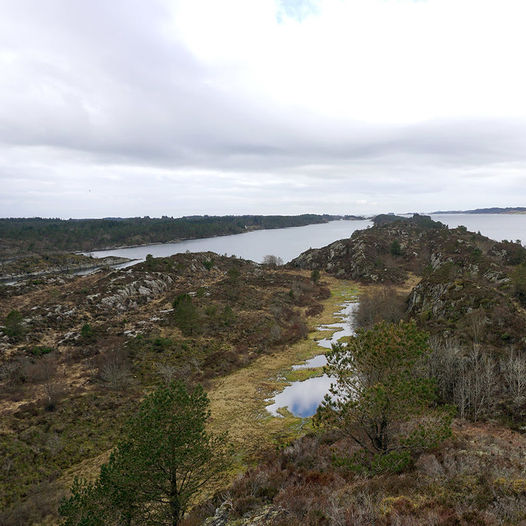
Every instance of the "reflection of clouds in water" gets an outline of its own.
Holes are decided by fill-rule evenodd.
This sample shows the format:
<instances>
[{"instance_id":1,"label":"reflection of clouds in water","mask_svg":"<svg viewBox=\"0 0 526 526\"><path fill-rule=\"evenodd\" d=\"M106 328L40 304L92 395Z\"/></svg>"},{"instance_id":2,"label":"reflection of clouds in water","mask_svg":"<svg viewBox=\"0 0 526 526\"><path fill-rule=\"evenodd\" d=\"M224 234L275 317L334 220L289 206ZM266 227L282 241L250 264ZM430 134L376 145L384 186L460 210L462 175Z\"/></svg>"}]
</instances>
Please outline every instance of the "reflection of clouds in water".
<instances>
[{"instance_id":1,"label":"reflection of clouds in water","mask_svg":"<svg viewBox=\"0 0 526 526\"><path fill-rule=\"evenodd\" d=\"M295 382L288 386L280 393L274 397L274 403L266 407L273 416L280 416L277 412L278 408L286 407L295 416L304 418L314 415L317 409L331 385L333 378L324 375L320 377L311 378L307 380ZM334 314L340 318L341 322L319 327L318 330L328 330L336 328L340 329L330 338L324 339L317 342L320 347L329 348L342 337L354 334L353 324L354 320L353 315L359 304L355 302L345 302L342 309ZM293 366L292 370L321 367L327 363L325 355L320 354L302 364Z\"/></svg>"},{"instance_id":2,"label":"reflection of clouds in water","mask_svg":"<svg viewBox=\"0 0 526 526\"><path fill-rule=\"evenodd\" d=\"M304 364L296 365L292 366L292 370L315 368L322 367L327 364L327 360L325 355L321 354L307 360Z\"/></svg>"},{"instance_id":3,"label":"reflection of clouds in water","mask_svg":"<svg viewBox=\"0 0 526 526\"><path fill-rule=\"evenodd\" d=\"M332 336L331 338L326 338L318 341L318 345L329 350L334 342L335 343L340 339L346 336L350 336L354 334L354 315L359 303L355 302L351 303L344 303L344 307L334 315L342 320L337 323L329 324L318 327L318 330L324 330L339 329Z\"/></svg>"},{"instance_id":4,"label":"reflection of clouds in water","mask_svg":"<svg viewBox=\"0 0 526 526\"><path fill-rule=\"evenodd\" d=\"M318 406L329 389L333 379L324 374L324 376L312 378L301 382L295 382L286 388L274 398L275 402L271 405L267 406L267 410L274 416L279 416L277 410L283 407L287 407L291 413L296 416L303 417L311 416L315 413Z\"/></svg>"}]
</instances>

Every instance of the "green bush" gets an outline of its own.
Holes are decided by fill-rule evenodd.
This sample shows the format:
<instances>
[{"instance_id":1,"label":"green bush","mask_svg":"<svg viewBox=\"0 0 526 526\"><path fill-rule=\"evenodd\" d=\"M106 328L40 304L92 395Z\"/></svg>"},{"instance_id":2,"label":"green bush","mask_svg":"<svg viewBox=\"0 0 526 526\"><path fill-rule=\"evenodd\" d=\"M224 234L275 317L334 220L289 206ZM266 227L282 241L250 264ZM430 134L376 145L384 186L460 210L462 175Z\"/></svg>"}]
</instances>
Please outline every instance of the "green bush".
<instances>
[{"instance_id":1,"label":"green bush","mask_svg":"<svg viewBox=\"0 0 526 526\"><path fill-rule=\"evenodd\" d=\"M89 323L85 323L81 328L81 338L86 341L90 341L94 340L95 335L93 329Z\"/></svg>"},{"instance_id":2,"label":"green bush","mask_svg":"<svg viewBox=\"0 0 526 526\"><path fill-rule=\"evenodd\" d=\"M212 258L209 260L203 261L203 265L207 270L211 270L214 265L214 259Z\"/></svg>"},{"instance_id":3,"label":"green bush","mask_svg":"<svg viewBox=\"0 0 526 526\"><path fill-rule=\"evenodd\" d=\"M390 246L390 251L391 255L396 256L398 256L402 255L402 251L401 246L398 240L393 240L393 241Z\"/></svg>"},{"instance_id":4,"label":"green bush","mask_svg":"<svg viewBox=\"0 0 526 526\"><path fill-rule=\"evenodd\" d=\"M45 346L36 346L31 349L31 354L35 356L42 356L51 353L53 350L53 348Z\"/></svg>"},{"instance_id":5,"label":"green bush","mask_svg":"<svg viewBox=\"0 0 526 526\"><path fill-rule=\"evenodd\" d=\"M169 338L157 337L152 340L152 349L156 352L162 352L169 348L173 343L173 341Z\"/></svg>"},{"instance_id":6,"label":"green bush","mask_svg":"<svg viewBox=\"0 0 526 526\"><path fill-rule=\"evenodd\" d=\"M23 322L23 318L21 313L16 310L10 311L5 320L5 324L4 333L14 341L20 341L24 336L26 332L26 329Z\"/></svg>"},{"instance_id":7,"label":"green bush","mask_svg":"<svg viewBox=\"0 0 526 526\"><path fill-rule=\"evenodd\" d=\"M360 446L361 464L374 472L385 470L397 471L407 465L406 456L435 447L451 434L452 409L448 407L435 407L436 391L435 382L419 373L424 359L430 352L426 334L418 330L414 322L393 324L381 322L369 330L359 329L347 344L336 344L327 355L328 364L324 369L326 374L335 378L334 382L315 416L315 424L341 430Z\"/></svg>"},{"instance_id":8,"label":"green bush","mask_svg":"<svg viewBox=\"0 0 526 526\"><path fill-rule=\"evenodd\" d=\"M197 307L193 304L191 296L188 294L180 294L174 299L173 304L174 311L173 315L176 326L180 329L185 336L189 336L199 334L201 327L199 313Z\"/></svg>"}]
</instances>

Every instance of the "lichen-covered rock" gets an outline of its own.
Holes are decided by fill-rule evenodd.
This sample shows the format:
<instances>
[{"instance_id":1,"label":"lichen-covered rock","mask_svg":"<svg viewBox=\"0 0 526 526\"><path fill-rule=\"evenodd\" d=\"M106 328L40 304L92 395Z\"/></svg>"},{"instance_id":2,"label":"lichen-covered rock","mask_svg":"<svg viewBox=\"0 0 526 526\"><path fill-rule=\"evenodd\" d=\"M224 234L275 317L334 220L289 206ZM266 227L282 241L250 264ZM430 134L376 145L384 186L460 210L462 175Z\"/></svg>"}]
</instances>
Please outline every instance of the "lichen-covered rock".
<instances>
[{"instance_id":1,"label":"lichen-covered rock","mask_svg":"<svg viewBox=\"0 0 526 526\"><path fill-rule=\"evenodd\" d=\"M282 508L271 505L267 505L248 513L243 517L239 519L230 519L229 514L231 510L231 506L229 502L224 502L220 507L216 509L215 515L205 520L203 526L265 526L274 524L275 519L281 516L284 512Z\"/></svg>"}]
</instances>

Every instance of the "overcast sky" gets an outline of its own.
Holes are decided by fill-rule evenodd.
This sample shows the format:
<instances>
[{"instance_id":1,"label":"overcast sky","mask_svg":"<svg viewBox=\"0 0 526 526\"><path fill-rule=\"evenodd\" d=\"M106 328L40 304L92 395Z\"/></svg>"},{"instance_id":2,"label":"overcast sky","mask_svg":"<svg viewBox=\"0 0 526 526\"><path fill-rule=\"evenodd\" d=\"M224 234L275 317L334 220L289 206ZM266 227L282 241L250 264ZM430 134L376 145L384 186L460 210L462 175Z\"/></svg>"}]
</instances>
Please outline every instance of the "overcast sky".
<instances>
[{"instance_id":1,"label":"overcast sky","mask_svg":"<svg viewBox=\"0 0 526 526\"><path fill-rule=\"evenodd\" d=\"M526 1L515 0L0 0L0 216L82 217L254 213L359 213L424 211L491 206L526 206Z\"/></svg>"}]
</instances>

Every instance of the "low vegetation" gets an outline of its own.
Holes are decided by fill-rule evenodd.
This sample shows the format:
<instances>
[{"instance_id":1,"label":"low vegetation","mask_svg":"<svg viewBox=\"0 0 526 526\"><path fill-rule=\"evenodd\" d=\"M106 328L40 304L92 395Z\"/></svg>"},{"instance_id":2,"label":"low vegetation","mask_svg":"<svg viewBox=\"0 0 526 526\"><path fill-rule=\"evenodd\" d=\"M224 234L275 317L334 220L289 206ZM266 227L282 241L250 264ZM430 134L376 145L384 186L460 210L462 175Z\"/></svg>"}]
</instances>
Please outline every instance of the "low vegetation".
<instances>
[{"instance_id":1,"label":"low vegetation","mask_svg":"<svg viewBox=\"0 0 526 526\"><path fill-rule=\"evenodd\" d=\"M272 257L262 265L209 253L153 258L126 270L104 271L85 277L48 277L1 289L0 317L3 321L0 349L1 414L0 455L5 459L0 478L1 524L56 524L60 499L64 525L170 524L220 526L324 526L425 526L518 525L526 520L526 437L526 384L524 284L525 249L518 242L496 242L461 228L451 230L422 216L409 220L385 215L375 226L321 250L308 251L289 266ZM283 410L281 420L265 414L265 400L280 384L309 377L312 371L290 371L290 365L314 356L314 330L342 300L335 291L354 288L335 277L359 279L361 300L356 316L357 332L328 352L326 370L336 381L314 419L297 419ZM228 429L235 447L232 466L220 483L215 477L225 468L225 439L213 439ZM196 471L181 477L180 466ZM188 491L177 482L192 481ZM199 490L205 479L213 483Z\"/></svg>"},{"instance_id":2,"label":"low vegetation","mask_svg":"<svg viewBox=\"0 0 526 526\"><path fill-rule=\"evenodd\" d=\"M87 471L97 472L108 451L119 441L121 427L132 414L143 395L160 383L179 380L209 386L212 379L245 366L260 357L302 339L307 331L308 312L317 310L330 291L321 283L315 285L305 273L269 269L251 262L207 254L182 254L169 258L156 258L128 269L101 272L81 277L49 277L36 284L30 280L7 289L0 305L0 319L4 321L0 341L0 410L3 424L0 433L0 456L5 459L5 467L0 476L0 524L31 524L56 515L58 502L70 483L69 471L85 477L85 462L94 462L95 466ZM174 303L192 307L181 313L174 307ZM203 264L214 259L213 266Z\"/></svg>"}]
</instances>

